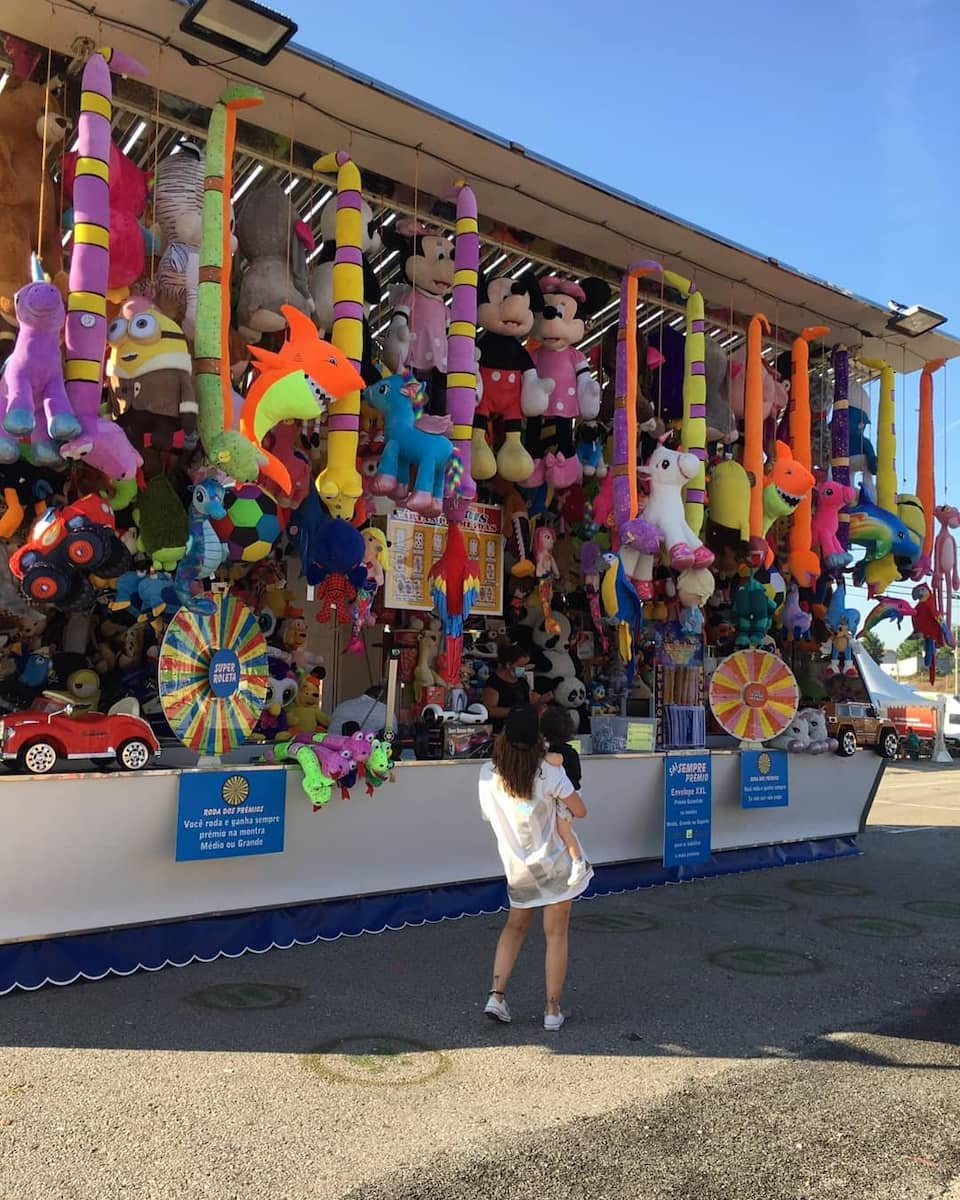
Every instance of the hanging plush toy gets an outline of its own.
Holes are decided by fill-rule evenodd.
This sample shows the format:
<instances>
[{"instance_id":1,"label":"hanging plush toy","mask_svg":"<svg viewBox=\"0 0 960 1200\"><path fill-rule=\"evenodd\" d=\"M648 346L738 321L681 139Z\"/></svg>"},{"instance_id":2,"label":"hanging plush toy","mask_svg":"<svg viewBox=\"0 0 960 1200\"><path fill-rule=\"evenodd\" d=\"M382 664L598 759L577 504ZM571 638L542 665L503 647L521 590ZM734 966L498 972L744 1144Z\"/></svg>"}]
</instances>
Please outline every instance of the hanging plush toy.
<instances>
[{"instance_id":1,"label":"hanging plush toy","mask_svg":"<svg viewBox=\"0 0 960 1200\"><path fill-rule=\"evenodd\" d=\"M14 348L0 377L0 463L14 463L21 454L20 438L30 438L30 457L36 465L49 465L60 461L58 444L80 433L80 423L73 414L66 391L61 363L60 337L66 315L60 291L51 283L44 281L38 259L33 256L34 281L17 291L13 302L19 327Z\"/></svg>"},{"instance_id":2,"label":"hanging plush toy","mask_svg":"<svg viewBox=\"0 0 960 1200\"><path fill-rule=\"evenodd\" d=\"M27 280L31 253L37 252L46 271L54 277L61 267L61 246L55 188L46 171L44 149L49 159L66 133L68 123L61 113L59 100L54 92L57 80L50 80L46 88L15 73L9 74L0 98L0 339L0 360L9 351L16 322L14 299L16 293ZM36 244L39 231L41 244Z\"/></svg>"},{"instance_id":3,"label":"hanging plush toy","mask_svg":"<svg viewBox=\"0 0 960 1200\"><path fill-rule=\"evenodd\" d=\"M894 516L899 516L896 489L896 449L894 370L885 360L862 359L863 365L880 372L880 397L877 416L878 420L876 502L878 508ZM864 565L864 576L870 597L883 593L900 574L892 552L872 560Z\"/></svg>"},{"instance_id":4,"label":"hanging plush toy","mask_svg":"<svg viewBox=\"0 0 960 1200\"><path fill-rule=\"evenodd\" d=\"M820 575L821 563L812 549L812 504L810 489L815 481L812 475L812 452L809 359L809 341L829 333L828 327L817 326L803 329L793 343L791 361L790 424L790 442L792 457L798 468L807 472L811 481L800 494L791 518L788 561L791 574L801 587L810 589Z\"/></svg>"},{"instance_id":5,"label":"hanging plush toy","mask_svg":"<svg viewBox=\"0 0 960 1200\"><path fill-rule=\"evenodd\" d=\"M799 588L797 582L792 582L788 588L786 597L781 612L781 622L784 634L788 641L802 641L809 632L812 622L812 615L801 607Z\"/></svg>"},{"instance_id":6,"label":"hanging plush toy","mask_svg":"<svg viewBox=\"0 0 960 1200\"><path fill-rule=\"evenodd\" d=\"M777 605L760 582L752 574L738 586L733 594L731 605L737 624L737 636L735 642L736 648L760 646L769 630Z\"/></svg>"},{"instance_id":7,"label":"hanging plush toy","mask_svg":"<svg viewBox=\"0 0 960 1200\"><path fill-rule=\"evenodd\" d=\"M933 591L927 584L921 584L913 588L912 595L915 605L913 616L913 627L915 635L924 641L924 664L928 669L928 676L931 686L936 682L936 653L938 648L946 646L952 648L954 644L952 630L942 617Z\"/></svg>"},{"instance_id":8,"label":"hanging plush toy","mask_svg":"<svg viewBox=\"0 0 960 1200\"><path fill-rule=\"evenodd\" d=\"M729 457L714 465L710 470L708 515L710 523L721 528L737 532L741 543L746 546L750 540L750 500L751 486L749 477L741 464Z\"/></svg>"},{"instance_id":9,"label":"hanging plush toy","mask_svg":"<svg viewBox=\"0 0 960 1200\"><path fill-rule=\"evenodd\" d=\"M819 555L824 569L830 571L841 570L850 564L852 557L839 540L839 531L841 511L857 499L857 492L851 487L832 481L817 485L814 490L816 505L811 526L811 546Z\"/></svg>"},{"instance_id":10,"label":"hanging plush toy","mask_svg":"<svg viewBox=\"0 0 960 1200\"><path fill-rule=\"evenodd\" d=\"M106 297L109 285L110 215L109 199L112 97L111 69L126 75L143 76L143 66L116 51L105 49L92 53L84 68L78 132L78 159L74 182L74 235L69 277L70 291L65 336L67 393L82 430L60 448L64 457L81 458L114 480L131 480L143 462L118 425L100 414L107 328Z\"/></svg>"},{"instance_id":11,"label":"hanging plush toy","mask_svg":"<svg viewBox=\"0 0 960 1200\"><path fill-rule=\"evenodd\" d=\"M316 588L316 598L321 606L315 617L318 622L325 623L331 620L335 611L337 620L342 623L351 622L358 591L367 580L367 571L364 561L366 546L363 536L353 525L339 517L322 521L315 533L311 552L314 556L312 561L303 560L308 582Z\"/></svg>"},{"instance_id":12,"label":"hanging plush toy","mask_svg":"<svg viewBox=\"0 0 960 1200\"><path fill-rule=\"evenodd\" d=\"M960 527L960 511L954 506L942 505L935 508L934 515L940 526L935 542L932 581L939 611L944 614L948 628L953 629L952 614L952 598L954 593L960 590L960 574L956 544L950 530Z\"/></svg>"},{"instance_id":13,"label":"hanging plush toy","mask_svg":"<svg viewBox=\"0 0 960 1200\"><path fill-rule=\"evenodd\" d=\"M560 573L553 552L556 541L556 536L552 529L542 525L534 532L533 547L533 555L541 610L547 631L552 634L559 632L559 626L552 612L552 600L554 581L559 579Z\"/></svg>"},{"instance_id":14,"label":"hanging plush toy","mask_svg":"<svg viewBox=\"0 0 960 1200\"><path fill-rule=\"evenodd\" d=\"M935 523L935 503L936 487L934 453L933 373L945 365L945 358L926 362L921 373L919 392L920 405L919 412L917 455L917 494L923 509L924 521L924 536L921 554L913 570L913 579L918 581L931 574L933 566Z\"/></svg>"},{"instance_id":15,"label":"hanging plush toy","mask_svg":"<svg viewBox=\"0 0 960 1200\"><path fill-rule=\"evenodd\" d=\"M365 547L363 562L367 577L357 590L352 622L351 638L344 652L361 653L365 649L361 634L364 627L376 624L372 610L375 597L385 582L385 571L389 569L389 544L385 534L373 526L362 531Z\"/></svg>"},{"instance_id":16,"label":"hanging plush toy","mask_svg":"<svg viewBox=\"0 0 960 1200\"><path fill-rule=\"evenodd\" d=\"M524 417L540 417L546 410L554 380L540 380L531 356L521 343L530 333L544 305L538 282L531 272L526 272L518 279L481 277L478 292L477 324L485 332L479 343L482 398L476 410L472 448L473 474L478 480L488 480L498 473L502 479L519 483L527 479L534 471L534 462L521 440ZM498 422L502 428L502 444L494 456L490 443L497 444Z\"/></svg>"},{"instance_id":17,"label":"hanging plush toy","mask_svg":"<svg viewBox=\"0 0 960 1200\"><path fill-rule=\"evenodd\" d=\"M146 209L151 180L150 172L141 169L111 141L109 152L109 251L108 298L116 304L129 297L131 287L144 273L146 261L144 234L140 221ZM67 205L74 204L73 189L79 154L73 151L63 156L63 171L62 182L64 201Z\"/></svg>"},{"instance_id":18,"label":"hanging plush toy","mask_svg":"<svg viewBox=\"0 0 960 1200\"><path fill-rule=\"evenodd\" d=\"M195 598L195 588L213 575L226 559L227 550L214 529L212 521L226 517L224 501L225 491L222 483L212 477L196 485L193 490L188 520L188 534L186 550L177 567L175 584L182 603L198 612L213 611L213 602Z\"/></svg>"},{"instance_id":19,"label":"hanging plush toy","mask_svg":"<svg viewBox=\"0 0 960 1200\"><path fill-rule=\"evenodd\" d=\"M155 217L164 242L164 250L157 266L156 281L156 301L166 315L182 326L183 333L191 342L195 335L206 164L203 152L191 142L180 142L179 153L161 158L157 167L154 194ZM236 240L231 234L230 253L236 252Z\"/></svg>"},{"instance_id":20,"label":"hanging plush toy","mask_svg":"<svg viewBox=\"0 0 960 1200\"><path fill-rule=\"evenodd\" d=\"M186 339L179 326L142 296L126 301L108 329L110 352L107 369L115 395L124 405L118 421L133 445L142 455L148 433L153 447L160 452L172 449L174 435L181 431L190 436L196 432L197 408L193 385L192 361Z\"/></svg>"},{"instance_id":21,"label":"hanging plush toy","mask_svg":"<svg viewBox=\"0 0 960 1200\"><path fill-rule=\"evenodd\" d=\"M675 570L710 566L715 556L702 542L687 523L684 512L682 489L688 481L695 479L700 469L700 461L695 455L672 450L647 435L642 435L641 454L644 461L638 473L649 481L650 495L643 513L643 520L660 531L662 543L670 558L670 564Z\"/></svg>"},{"instance_id":22,"label":"hanging plush toy","mask_svg":"<svg viewBox=\"0 0 960 1200\"><path fill-rule=\"evenodd\" d=\"M762 502L762 531L765 536L776 521L794 513L809 494L815 482L812 472L794 459L789 446L777 440L774 459L768 465L769 470L763 479ZM769 567L774 562L774 551L768 543L762 565ZM809 586L819 575L819 567L812 577L809 571L803 570L804 578L808 580L802 586ZM804 557L800 561L809 565L809 560Z\"/></svg>"},{"instance_id":23,"label":"hanging plush toy","mask_svg":"<svg viewBox=\"0 0 960 1200\"><path fill-rule=\"evenodd\" d=\"M407 507L428 516L438 516L442 510L446 474L453 452L453 446L447 434L452 426L449 417L434 417L422 412L423 390L416 377L386 374L379 384L366 388L363 401L384 414L385 443L373 489L376 494L392 496Z\"/></svg>"},{"instance_id":24,"label":"hanging plush toy","mask_svg":"<svg viewBox=\"0 0 960 1200\"><path fill-rule=\"evenodd\" d=\"M534 322L533 336L538 344L531 354L540 381L553 384L542 416L531 416L527 422L527 446L537 465L526 486L537 486L544 481L556 488L568 487L580 482L582 476L573 436L575 419L594 420L600 415L601 385L593 378L587 358L575 347L584 339L586 318L609 302L610 287L602 281L590 278L581 284L554 276L540 280L544 306ZM547 422L556 430L552 436L546 433Z\"/></svg>"},{"instance_id":25,"label":"hanging plush toy","mask_svg":"<svg viewBox=\"0 0 960 1200\"><path fill-rule=\"evenodd\" d=\"M455 270L448 332L445 413L451 424L450 434L453 450L445 482L444 511L452 524L462 520L470 503L476 499L477 489L472 470L472 429L478 398L476 334L477 330L477 281L479 266L479 247L477 202L472 190L463 180L456 183Z\"/></svg>"},{"instance_id":26,"label":"hanging plush toy","mask_svg":"<svg viewBox=\"0 0 960 1200\"><path fill-rule=\"evenodd\" d=\"M859 624L859 611L852 609L845 609L836 621L830 640L830 655L827 671L828 676L840 674L853 677L858 673L853 659L854 632Z\"/></svg>"},{"instance_id":27,"label":"hanging plush toy","mask_svg":"<svg viewBox=\"0 0 960 1200\"><path fill-rule=\"evenodd\" d=\"M279 184L273 182L253 188L239 207L236 224L238 245L246 265L241 277L237 308L238 331L250 342L258 342L264 333L283 331L288 322L282 308L288 305L309 316L315 307L308 288L305 244L306 228L296 215L288 196Z\"/></svg>"},{"instance_id":28,"label":"hanging plush toy","mask_svg":"<svg viewBox=\"0 0 960 1200\"><path fill-rule=\"evenodd\" d=\"M444 679L451 685L460 679L464 625L479 594L480 580L480 569L477 562L469 558L461 529L457 523L448 526L446 544L443 554L430 570L429 581L431 596L441 620L441 626L444 637Z\"/></svg>"},{"instance_id":29,"label":"hanging plush toy","mask_svg":"<svg viewBox=\"0 0 960 1200\"><path fill-rule=\"evenodd\" d=\"M447 311L445 300L454 287L454 245L440 229L409 218L400 218L384 236L385 248L399 254L402 283L393 293L390 323L383 340L384 360L394 371L411 370L425 383L432 403L442 403L447 367Z\"/></svg>"},{"instance_id":30,"label":"hanging plush toy","mask_svg":"<svg viewBox=\"0 0 960 1200\"><path fill-rule=\"evenodd\" d=\"M609 644L603 623L600 602L601 570L601 551L595 542L587 541L581 544L580 559L581 575L593 626L598 636L603 654L607 653Z\"/></svg>"}]
</instances>

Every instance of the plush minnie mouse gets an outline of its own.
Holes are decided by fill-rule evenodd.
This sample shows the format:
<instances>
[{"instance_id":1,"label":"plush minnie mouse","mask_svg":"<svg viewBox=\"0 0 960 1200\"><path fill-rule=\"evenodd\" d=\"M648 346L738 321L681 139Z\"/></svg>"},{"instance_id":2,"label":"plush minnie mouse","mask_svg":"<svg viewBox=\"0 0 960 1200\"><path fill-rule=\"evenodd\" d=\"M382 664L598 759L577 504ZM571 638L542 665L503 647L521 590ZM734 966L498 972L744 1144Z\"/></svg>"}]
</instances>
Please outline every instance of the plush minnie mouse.
<instances>
[{"instance_id":1,"label":"plush minnie mouse","mask_svg":"<svg viewBox=\"0 0 960 1200\"><path fill-rule=\"evenodd\" d=\"M522 418L541 416L546 410L553 384L538 377L532 358L521 342L530 332L543 307L543 299L537 280L529 272L516 281L507 276L491 279L481 275L478 286L477 325L486 332L479 343L479 367L482 384L482 398L475 413L471 457L471 470L475 479L486 480L498 473L502 479L512 482L525 481L534 470L534 461L521 442ZM503 442L495 457L487 440L492 418L499 418L503 426Z\"/></svg>"},{"instance_id":2,"label":"plush minnie mouse","mask_svg":"<svg viewBox=\"0 0 960 1200\"><path fill-rule=\"evenodd\" d=\"M392 294L392 316L383 344L385 361L392 371L412 370L427 384L432 406L442 400L447 366L447 328L448 312L444 299L452 292L454 276L454 244L440 229L409 219L401 219L383 235L386 248L400 253L403 284Z\"/></svg>"},{"instance_id":3,"label":"plush minnie mouse","mask_svg":"<svg viewBox=\"0 0 960 1200\"><path fill-rule=\"evenodd\" d=\"M587 279L581 284L555 276L539 280L545 304L534 325L533 336L538 344L531 355L540 380L553 382L544 416L532 416L527 423L527 448L538 460L526 486L537 486L545 480L557 489L581 482L581 469L576 454L573 433L574 419L594 420L600 412L601 388L591 374L588 359L575 347L585 336L585 319L609 301L611 288L601 280ZM549 420L556 432L546 435L544 421Z\"/></svg>"}]
</instances>

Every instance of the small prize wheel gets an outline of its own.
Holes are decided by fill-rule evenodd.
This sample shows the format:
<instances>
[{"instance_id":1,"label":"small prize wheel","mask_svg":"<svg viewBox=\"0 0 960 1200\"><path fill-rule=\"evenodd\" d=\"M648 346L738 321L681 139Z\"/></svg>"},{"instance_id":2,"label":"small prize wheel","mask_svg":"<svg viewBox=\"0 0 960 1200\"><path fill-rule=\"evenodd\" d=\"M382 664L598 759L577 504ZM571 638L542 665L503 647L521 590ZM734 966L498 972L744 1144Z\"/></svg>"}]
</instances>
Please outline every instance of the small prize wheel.
<instances>
[{"instance_id":1,"label":"small prize wheel","mask_svg":"<svg viewBox=\"0 0 960 1200\"><path fill-rule=\"evenodd\" d=\"M208 615L181 608L171 620L162 642L158 670L159 693L164 714L176 738L200 755L218 756L242 744L252 731L264 706L268 683L267 648L255 613L232 596L211 596L215 611Z\"/></svg>"},{"instance_id":2,"label":"small prize wheel","mask_svg":"<svg viewBox=\"0 0 960 1200\"><path fill-rule=\"evenodd\" d=\"M725 732L745 742L761 742L776 736L784 730L796 714L799 702L799 689L792 671L778 656L764 651L749 649L735 652L722 662L710 679L709 700L714 715Z\"/></svg>"}]
</instances>

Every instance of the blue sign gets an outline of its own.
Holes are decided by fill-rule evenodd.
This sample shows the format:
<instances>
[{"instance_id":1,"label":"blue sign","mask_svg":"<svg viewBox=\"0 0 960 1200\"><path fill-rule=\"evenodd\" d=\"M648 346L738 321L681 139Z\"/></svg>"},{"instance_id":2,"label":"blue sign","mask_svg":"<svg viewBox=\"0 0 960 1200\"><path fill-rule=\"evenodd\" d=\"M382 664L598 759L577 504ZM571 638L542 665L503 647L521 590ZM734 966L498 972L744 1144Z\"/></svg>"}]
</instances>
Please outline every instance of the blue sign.
<instances>
[{"instance_id":1,"label":"blue sign","mask_svg":"<svg viewBox=\"0 0 960 1200\"><path fill-rule=\"evenodd\" d=\"M741 788L741 808L786 807L789 801L788 754L782 750L743 751L740 756Z\"/></svg>"},{"instance_id":2,"label":"blue sign","mask_svg":"<svg viewBox=\"0 0 960 1200\"><path fill-rule=\"evenodd\" d=\"M239 657L234 651L228 648L216 650L210 659L208 673L209 683L213 695L219 698L228 698L238 691L241 679Z\"/></svg>"},{"instance_id":3,"label":"blue sign","mask_svg":"<svg viewBox=\"0 0 960 1200\"><path fill-rule=\"evenodd\" d=\"M282 768L276 770L183 772L180 777L176 845L176 861L192 861L283 852L284 841L286 772Z\"/></svg>"},{"instance_id":4,"label":"blue sign","mask_svg":"<svg viewBox=\"0 0 960 1200\"><path fill-rule=\"evenodd\" d=\"M711 851L712 761L708 751L695 754L665 754L664 827L664 844L663 863L665 867L686 865L710 860Z\"/></svg>"}]
</instances>

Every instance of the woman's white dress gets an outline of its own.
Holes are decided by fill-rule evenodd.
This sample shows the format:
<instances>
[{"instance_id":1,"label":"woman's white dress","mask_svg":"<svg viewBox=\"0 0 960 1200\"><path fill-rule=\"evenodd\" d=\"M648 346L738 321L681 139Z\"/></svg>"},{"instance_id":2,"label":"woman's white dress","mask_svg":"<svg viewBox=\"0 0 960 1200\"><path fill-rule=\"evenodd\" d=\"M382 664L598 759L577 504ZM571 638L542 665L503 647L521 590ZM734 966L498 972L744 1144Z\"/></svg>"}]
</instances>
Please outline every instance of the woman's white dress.
<instances>
[{"instance_id":1,"label":"woman's white dress","mask_svg":"<svg viewBox=\"0 0 960 1200\"><path fill-rule=\"evenodd\" d=\"M557 831L557 803L573 794L575 789L563 769L545 762L540 764L531 799L518 799L506 793L492 763L488 761L481 769L479 781L479 796L482 815L492 826L506 877L511 907L521 908L539 907L573 899L584 891L593 876L592 867L585 878L571 888L567 882L572 866L571 858Z\"/></svg>"}]
</instances>

